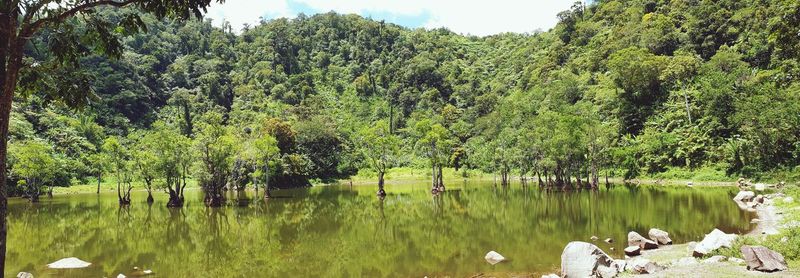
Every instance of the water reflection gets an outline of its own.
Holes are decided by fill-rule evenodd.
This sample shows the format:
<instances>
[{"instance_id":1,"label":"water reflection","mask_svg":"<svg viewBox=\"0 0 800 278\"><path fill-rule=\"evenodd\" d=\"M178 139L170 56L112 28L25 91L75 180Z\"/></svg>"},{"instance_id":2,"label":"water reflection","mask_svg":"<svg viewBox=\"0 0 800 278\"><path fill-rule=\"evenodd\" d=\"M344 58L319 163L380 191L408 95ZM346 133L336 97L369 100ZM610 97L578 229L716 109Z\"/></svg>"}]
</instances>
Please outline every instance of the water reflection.
<instances>
[{"instance_id":1,"label":"water reflection","mask_svg":"<svg viewBox=\"0 0 800 278\"><path fill-rule=\"evenodd\" d=\"M443 194L431 195L427 183L387 186L388 196L382 200L375 198L374 187L348 186L274 191L274 197L266 200L251 191L228 192L228 207L205 208L200 191L187 191L185 208L166 208L166 196L156 195L155 204L147 205L145 192L135 192L131 206L119 207L115 195L74 195L43 199L41 204L30 204L21 200L11 201L9 209L9 250L6 276L21 271L33 272L36 276L113 277L120 273L131 274L134 266L168 277L255 277L308 276L334 277L349 276L468 276L483 272L550 272L558 268L560 252L569 240L587 240L591 236L615 238L615 244L597 243L603 249L619 257L628 231L635 230L645 234L653 226L669 231L676 243L697 240L716 226L727 232L744 232L750 229L750 214L740 211L730 199L735 189L716 188L700 189L639 186L614 186L595 191L560 191L516 184L495 187L490 183L453 182ZM71 255L93 263L89 269L58 272L46 269L45 264ZM513 260L491 267L482 260L488 250L495 250Z\"/></svg>"}]
</instances>

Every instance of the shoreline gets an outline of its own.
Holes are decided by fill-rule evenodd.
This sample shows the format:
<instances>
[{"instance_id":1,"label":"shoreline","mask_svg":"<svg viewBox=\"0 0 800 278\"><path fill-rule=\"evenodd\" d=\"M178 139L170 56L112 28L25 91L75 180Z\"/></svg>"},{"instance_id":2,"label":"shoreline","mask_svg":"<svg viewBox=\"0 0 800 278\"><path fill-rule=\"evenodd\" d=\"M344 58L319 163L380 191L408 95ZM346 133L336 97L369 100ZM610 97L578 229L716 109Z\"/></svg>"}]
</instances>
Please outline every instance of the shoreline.
<instances>
[{"instance_id":1,"label":"shoreline","mask_svg":"<svg viewBox=\"0 0 800 278\"><path fill-rule=\"evenodd\" d=\"M648 259L666 268L664 270L651 274L644 274L620 273L620 277L644 276L649 277L743 277L800 277L800 270L791 268L785 271L770 273L748 270L744 263L730 262L727 257L721 261L712 261L707 258L696 258L691 255L697 241L673 245L660 245L658 249L648 250L643 250L640 256L633 257ZM775 205L774 200L770 200L763 205L757 207L755 212L759 220L756 224L756 227L747 233L737 236L759 239L775 233L782 233L785 229L780 224L785 210Z\"/></svg>"}]
</instances>

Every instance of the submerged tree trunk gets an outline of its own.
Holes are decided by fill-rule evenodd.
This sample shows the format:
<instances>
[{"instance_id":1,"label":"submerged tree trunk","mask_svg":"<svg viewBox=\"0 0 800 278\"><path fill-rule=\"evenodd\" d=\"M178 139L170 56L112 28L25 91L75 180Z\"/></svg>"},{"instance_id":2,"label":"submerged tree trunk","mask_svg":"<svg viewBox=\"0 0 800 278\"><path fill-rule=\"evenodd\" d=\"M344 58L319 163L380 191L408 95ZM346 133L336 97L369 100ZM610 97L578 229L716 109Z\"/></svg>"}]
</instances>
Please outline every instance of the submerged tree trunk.
<instances>
[{"instance_id":1,"label":"submerged tree trunk","mask_svg":"<svg viewBox=\"0 0 800 278\"><path fill-rule=\"evenodd\" d=\"M265 166L265 171L264 176L265 174L264 187L264 192L265 190L264 197L266 199L268 199L272 197L271 194L269 182L270 177L269 174L269 162L267 162Z\"/></svg>"},{"instance_id":2,"label":"submerged tree trunk","mask_svg":"<svg viewBox=\"0 0 800 278\"><path fill-rule=\"evenodd\" d=\"M386 196L386 193L384 189L384 171L380 171L378 174L378 190L376 194L378 197L382 198Z\"/></svg>"},{"instance_id":3,"label":"submerged tree trunk","mask_svg":"<svg viewBox=\"0 0 800 278\"><path fill-rule=\"evenodd\" d=\"M444 192L445 191L445 187L443 181L443 172L442 167L440 164L438 167L438 186L437 190L440 192Z\"/></svg>"}]
</instances>

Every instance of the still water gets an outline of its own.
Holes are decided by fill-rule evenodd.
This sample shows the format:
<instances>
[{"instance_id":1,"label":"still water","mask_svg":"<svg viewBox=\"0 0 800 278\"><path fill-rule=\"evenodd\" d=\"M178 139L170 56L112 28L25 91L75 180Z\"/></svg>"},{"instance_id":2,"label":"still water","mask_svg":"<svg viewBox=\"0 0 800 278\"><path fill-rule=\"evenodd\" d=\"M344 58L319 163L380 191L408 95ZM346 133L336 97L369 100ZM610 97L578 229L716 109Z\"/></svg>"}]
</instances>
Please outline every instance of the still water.
<instances>
[{"instance_id":1,"label":"still water","mask_svg":"<svg viewBox=\"0 0 800 278\"><path fill-rule=\"evenodd\" d=\"M217 209L205 208L200 190L187 190L186 205L181 209L166 209L166 194L158 193L154 205L148 206L145 192L135 192L130 208L119 208L115 194L90 194L57 196L52 199L44 197L40 204L30 204L23 200L12 200L9 205L9 237L6 276L13 276L20 271L32 272L36 277L115 277L120 273L133 274L133 267L153 270L157 277L421 277L446 276L463 277L483 273L506 275L550 273L559 269L561 251L568 242L576 240L590 241L591 236L615 238L615 244L595 243L615 257L621 257L628 231L635 230L645 235L652 226L668 231L676 244L698 239L716 227L726 232L747 232L753 215L740 211L731 200L735 188L684 188L651 186L603 188L599 191L547 192L534 187L525 190L516 183L506 190L481 182L451 182L446 193L438 197L430 196L426 182L386 186L389 194L383 202L375 198L375 186L332 186L276 191L276 197L265 202L248 191L239 202L232 192L227 207ZM78 270L48 270L45 265L65 257L76 257L92 263L91 267ZM492 267L482 257L490 250L495 250L511 260Z\"/></svg>"}]
</instances>

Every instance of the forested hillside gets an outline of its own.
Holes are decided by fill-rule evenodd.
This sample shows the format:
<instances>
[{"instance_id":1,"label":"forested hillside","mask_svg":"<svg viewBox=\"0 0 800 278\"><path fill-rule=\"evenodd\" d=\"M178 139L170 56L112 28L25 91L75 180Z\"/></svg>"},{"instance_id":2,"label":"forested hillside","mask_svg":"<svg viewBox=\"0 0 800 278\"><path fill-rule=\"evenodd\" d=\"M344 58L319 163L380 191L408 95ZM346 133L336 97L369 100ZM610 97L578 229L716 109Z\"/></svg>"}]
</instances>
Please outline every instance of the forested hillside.
<instances>
[{"instance_id":1,"label":"forested hillside","mask_svg":"<svg viewBox=\"0 0 800 278\"><path fill-rule=\"evenodd\" d=\"M279 187L305 185L312 181L346 177L361 170L382 173L388 167L409 166L441 172L441 168L476 169L505 176L530 176L551 185L593 185L607 175L629 178L672 171L709 169L730 175L756 178L768 174L798 174L800 151L800 3L794 0L636 0L628 1L596 1L589 6L578 4L559 14L560 23L549 32L474 37L458 35L444 29L413 30L352 15L324 14L266 21L256 26L214 26L208 21L174 22L143 18L148 30L128 36L119 60L94 55L74 62L71 71L42 77L32 69L22 75L36 85L24 87L14 108L10 139L10 174L18 195L32 186L66 186L98 176L113 176L124 183L134 181L179 192L182 178L197 178L205 187L240 186L266 180ZM47 66L53 55L44 46L59 42L59 30L48 30L26 48L31 63ZM77 90L90 86L89 105L79 111L71 110L51 96L55 92ZM125 21L124 11L101 10L111 22ZM76 18L68 28L80 28L89 23ZM121 31L107 36L127 36Z\"/></svg>"}]
</instances>

